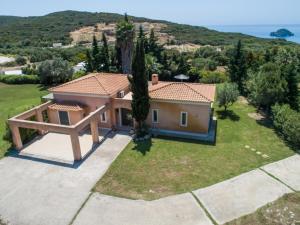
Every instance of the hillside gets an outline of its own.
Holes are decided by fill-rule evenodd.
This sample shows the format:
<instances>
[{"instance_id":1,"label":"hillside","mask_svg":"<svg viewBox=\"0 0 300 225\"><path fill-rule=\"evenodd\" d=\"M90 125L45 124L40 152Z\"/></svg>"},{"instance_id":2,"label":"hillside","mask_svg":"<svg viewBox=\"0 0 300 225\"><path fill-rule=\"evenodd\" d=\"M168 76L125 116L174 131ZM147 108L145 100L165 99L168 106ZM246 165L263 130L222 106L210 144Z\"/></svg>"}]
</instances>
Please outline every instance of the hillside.
<instances>
[{"instance_id":1,"label":"hillside","mask_svg":"<svg viewBox=\"0 0 300 225\"><path fill-rule=\"evenodd\" d=\"M64 11L49 14L44 16L34 17L22 17L0 16L0 48L7 47L19 47L34 46L45 47L50 46L55 42L61 42L64 44L71 44L73 40L71 37L72 32L89 27L93 27L97 24L113 24L123 19L123 15L110 13L96 13L72 11ZM153 20L145 18L134 17L130 17L134 22L138 23L142 22L164 24L161 29L160 32L174 37L177 43L190 43L204 45L229 45L236 42L238 39L242 39L247 45L255 46L259 47L268 44L293 44L283 40L270 40L252 37L251 36L235 33L227 33L219 32L202 27L178 24L170 22L158 20Z\"/></svg>"}]
</instances>

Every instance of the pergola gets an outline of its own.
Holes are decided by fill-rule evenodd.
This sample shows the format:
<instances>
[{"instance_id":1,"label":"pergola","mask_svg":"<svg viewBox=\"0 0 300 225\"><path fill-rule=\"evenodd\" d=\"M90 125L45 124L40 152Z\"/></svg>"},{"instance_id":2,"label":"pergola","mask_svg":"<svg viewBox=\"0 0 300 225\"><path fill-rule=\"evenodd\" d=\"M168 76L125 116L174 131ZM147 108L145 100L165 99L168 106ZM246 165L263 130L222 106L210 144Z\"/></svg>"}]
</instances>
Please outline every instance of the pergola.
<instances>
[{"instance_id":1,"label":"pergola","mask_svg":"<svg viewBox=\"0 0 300 225\"><path fill-rule=\"evenodd\" d=\"M74 160L81 160L82 158L81 149L79 139L79 132L83 130L87 125L90 125L91 132L93 143L99 143L99 137L98 124L100 117L100 115L109 109L110 105L105 105L99 108L85 117L75 125L65 125L55 124L44 122L43 116L43 112L47 110L49 105L54 104L50 101L45 103L9 119L8 121L10 128L12 132L13 142L17 150L21 151L23 147L22 139L21 138L19 128L35 129L42 135L48 132L53 132L65 134L70 135L72 145ZM36 117L36 121L27 120L33 117Z\"/></svg>"}]
</instances>

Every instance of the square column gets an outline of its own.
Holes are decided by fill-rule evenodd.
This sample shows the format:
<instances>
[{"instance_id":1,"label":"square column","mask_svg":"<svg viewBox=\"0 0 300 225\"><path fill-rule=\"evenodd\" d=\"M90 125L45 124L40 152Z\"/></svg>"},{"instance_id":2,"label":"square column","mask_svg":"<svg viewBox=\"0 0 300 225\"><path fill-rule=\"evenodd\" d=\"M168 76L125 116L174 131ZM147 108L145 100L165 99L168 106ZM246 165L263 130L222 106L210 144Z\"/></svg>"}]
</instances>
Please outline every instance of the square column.
<instances>
[{"instance_id":1,"label":"square column","mask_svg":"<svg viewBox=\"0 0 300 225\"><path fill-rule=\"evenodd\" d=\"M10 125L10 127L12 134L13 142L17 150L21 151L21 150L23 146L22 140L20 134L19 127L18 127L14 125Z\"/></svg>"},{"instance_id":2,"label":"square column","mask_svg":"<svg viewBox=\"0 0 300 225\"><path fill-rule=\"evenodd\" d=\"M99 137L98 124L98 120L96 119L92 119L90 123L91 133L92 135L93 143L99 143Z\"/></svg>"},{"instance_id":3,"label":"square column","mask_svg":"<svg viewBox=\"0 0 300 225\"><path fill-rule=\"evenodd\" d=\"M79 139L78 132L76 131L72 131L70 135L72 145L74 160L80 160L82 159L81 150Z\"/></svg>"},{"instance_id":4,"label":"square column","mask_svg":"<svg viewBox=\"0 0 300 225\"><path fill-rule=\"evenodd\" d=\"M36 118L38 122L44 122L43 119L42 111L38 108L36 109L35 110ZM38 129L38 133L41 135L42 135L46 132L44 130Z\"/></svg>"}]
</instances>

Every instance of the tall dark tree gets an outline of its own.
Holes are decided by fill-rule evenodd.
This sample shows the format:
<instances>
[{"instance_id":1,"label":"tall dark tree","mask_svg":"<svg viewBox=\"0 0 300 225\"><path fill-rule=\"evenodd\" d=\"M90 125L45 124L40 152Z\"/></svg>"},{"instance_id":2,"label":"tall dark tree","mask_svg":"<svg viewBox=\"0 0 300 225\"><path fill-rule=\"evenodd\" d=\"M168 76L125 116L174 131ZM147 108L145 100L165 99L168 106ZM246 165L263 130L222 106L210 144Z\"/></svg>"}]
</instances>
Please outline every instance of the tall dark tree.
<instances>
[{"instance_id":1,"label":"tall dark tree","mask_svg":"<svg viewBox=\"0 0 300 225\"><path fill-rule=\"evenodd\" d=\"M116 42L117 48L119 48L121 52L121 54L122 70L124 74L131 74L132 69L131 66L133 51L134 46L135 28L133 23L129 21L127 14L125 14L125 19L117 24L116 37Z\"/></svg>"},{"instance_id":2,"label":"tall dark tree","mask_svg":"<svg viewBox=\"0 0 300 225\"><path fill-rule=\"evenodd\" d=\"M235 48L230 57L230 60L228 68L229 68L229 73L231 81L237 83L239 90L241 94L245 94L245 82L247 78L247 69L245 53L244 53L241 40L239 40Z\"/></svg>"},{"instance_id":3,"label":"tall dark tree","mask_svg":"<svg viewBox=\"0 0 300 225\"><path fill-rule=\"evenodd\" d=\"M86 55L87 61L86 59L85 69L87 73L93 72L94 71L93 64L93 59L91 55L91 52L88 50L87 49Z\"/></svg>"},{"instance_id":4,"label":"tall dark tree","mask_svg":"<svg viewBox=\"0 0 300 225\"><path fill-rule=\"evenodd\" d=\"M100 71L101 69L101 59L100 50L98 44L98 42L95 36L93 36L92 51L92 55L93 69L97 71Z\"/></svg>"},{"instance_id":5,"label":"tall dark tree","mask_svg":"<svg viewBox=\"0 0 300 225\"><path fill-rule=\"evenodd\" d=\"M161 63L161 59L162 59L161 55L163 50L163 48L158 42L158 40L156 36L155 37L154 29L151 29L150 34L150 36L147 45L147 53L150 53L157 58L158 62Z\"/></svg>"},{"instance_id":6,"label":"tall dark tree","mask_svg":"<svg viewBox=\"0 0 300 225\"><path fill-rule=\"evenodd\" d=\"M188 72L190 68L189 64L187 62L183 56L181 54L180 58L177 71L178 74L185 74L185 76Z\"/></svg>"},{"instance_id":7,"label":"tall dark tree","mask_svg":"<svg viewBox=\"0 0 300 225\"><path fill-rule=\"evenodd\" d=\"M147 118L149 112L150 106L148 88L148 84L146 72L145 57L144 44L143 39L138 38L134 55L132 66L132 75L129 75L128 77L131 84L132 96L132 104L131 102L132 109L132 113L133 117L138 124L137 131L137 136L144 136L147 131L143 129L144 122Z\"/></svg>"},{"instance_id":8,"label":"tall dark tree","mask_svg":"<svg viewBox=\"0 0 300 225\"><path fill-rule=\"evenodd\" d=\"M101 62L102 60L101 66L102 64L101 70L105 72L109 72L110 62L109 49L106 36L103 32L102 35L102 39L103 45L101 49Z\"/></svg>"}]
</instances>

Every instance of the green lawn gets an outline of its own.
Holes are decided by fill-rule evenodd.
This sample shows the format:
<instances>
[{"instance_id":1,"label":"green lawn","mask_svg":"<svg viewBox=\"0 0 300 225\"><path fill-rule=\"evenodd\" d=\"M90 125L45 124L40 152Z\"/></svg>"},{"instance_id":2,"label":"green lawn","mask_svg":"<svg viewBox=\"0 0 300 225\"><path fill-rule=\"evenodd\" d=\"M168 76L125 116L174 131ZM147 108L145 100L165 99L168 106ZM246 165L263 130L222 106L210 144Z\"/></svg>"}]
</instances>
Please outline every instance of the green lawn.
<instances>
[{"instance_id":1,"label":"green lawn","mask_svg":"<svg viewBox=\"0 0 300 225\"><path fill-rule=\"evenodd\" d=\"M3 157L7 150L10 146L10 144L2 139L5 129L5 122L9 116L12 116L40 103L40 97L46 94L46 91L41 91L38 85L7 85L0 82L0 158Z\"/></svg>"},{"instance_id":2,"label":"green lawn","mask_svg":"<svg viewBox=\"0 0 300 225\"><path fill-rule=\"evenodd\" d=\"M294 225L300 224L300 192L296 193L288 194L278 200L263 207L259 209L254 213L243 217L228 223L225 225L262 225L260 224L267 225L289 225L296 224Z\"/></svg>"},{"instance_id":3,"label":"green lawn","mask_svg":"<svg viewBox=\"0 0 300 225\"><path fill-rule=\"evenodd\" d=\"M130 198L135 199L154 199L169 195L191 191L200 188L208 186L251 170L266 164L285 158L294 154L275 133L272 129L258 123L247 115L256 111L254 108L244 103L237 103L229 109L233 111L226 118L222 117L221 112L217 108L218 122L217 142L216 145L208 145L201 143L177 140L154 138L149 142L137 145L133 142L129 144L112 165L108 171L95 187L94 190L105 194ZM251 150L252 147L263 154L267 154L270 158L264 158ZM250 146L250 149L245 148L246 144Z\"/></svg>"}]
</instances>

